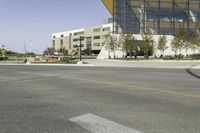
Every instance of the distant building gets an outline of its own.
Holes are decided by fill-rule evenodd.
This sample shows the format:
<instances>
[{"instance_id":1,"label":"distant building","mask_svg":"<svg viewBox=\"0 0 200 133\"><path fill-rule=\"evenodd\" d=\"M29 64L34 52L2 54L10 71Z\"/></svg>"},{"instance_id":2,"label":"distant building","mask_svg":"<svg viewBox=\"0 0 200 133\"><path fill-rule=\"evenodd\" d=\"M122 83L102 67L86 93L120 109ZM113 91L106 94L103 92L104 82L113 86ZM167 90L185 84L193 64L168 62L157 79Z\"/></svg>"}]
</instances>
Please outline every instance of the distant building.
<instances>
[{"instance_id":1,"label":"distant building","mask_svg":"<svg viewBox=\"0 0 200 133\"><path fill-rule=\"evenodd\" d=\"M151 33L155 35L172 35L178 30L180 26L183 26L189 33L193 32L194 28L197 23L200 23L200 0L102 0L102 1L113 16L113 20L114 26L113 24L114 33L127 33L127 32L136 34L145 33Z\"/></svg>"},{"instance_id":2,"label":"distant building","mask_svg":"<svg viewBox=\"0 0 200 133\"><path fill-rule=\"evenodd\" d=\"M82 50L89 48L90 48L93 53L98 54L102 48L103 44L105 41L105 40L109 34L109 33L113 31L113 27L110 19L104 21L104 24L102 24L94 26L90 26L85 28L69 31L61 32L52 34L52 44L53 48L57 50L61 49L65 49L69 51L69 52L74 49L78 48L79 44L80 36L84 37L83 38L81 43L82 45Z\"/></svg>"}]
</instances>

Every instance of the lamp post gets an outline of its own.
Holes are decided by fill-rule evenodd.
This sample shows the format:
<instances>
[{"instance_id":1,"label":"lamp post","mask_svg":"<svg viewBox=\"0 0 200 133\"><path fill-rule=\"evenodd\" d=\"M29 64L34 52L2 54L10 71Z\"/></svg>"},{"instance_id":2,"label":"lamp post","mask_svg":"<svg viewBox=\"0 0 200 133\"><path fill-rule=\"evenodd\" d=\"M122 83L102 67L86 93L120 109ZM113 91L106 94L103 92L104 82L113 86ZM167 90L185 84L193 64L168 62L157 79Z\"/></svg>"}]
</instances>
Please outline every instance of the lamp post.
<instances>
[{"instance_id":1,"label":"lamp post","mask_svg":"<svg viewBox=\"0 0 200 133\"><path fill-rule=\"evenodd\" d=\"M84 37L80 36L80 40L78 41L80 41L79 48L79 61L82 61L81 50L82 52L82 38Z\"/></svg>"},{"instance_id":2,"label":"lamp post","mask_svg":"<svg viewBox=\"0 0 200 133\"><path fill-rule=\"evenodd\" d=\"M85 38L82 36L80 36L78 45L79 47L79 62L76 64L83 64L82 59L82 54L81 56L82 48L82 40Z\"/></svg>"},{"instance_id":3,"label":"lamp post","mask_svg":"<svg viewBox=\"0 0 200 133\"><path fill-rule=\"evenodd\" d=\"M5 62L6 64L6 59L5 55L6 55L5 45L2 45L2 53L3 59Z\"/></svg>"}]
</instances>

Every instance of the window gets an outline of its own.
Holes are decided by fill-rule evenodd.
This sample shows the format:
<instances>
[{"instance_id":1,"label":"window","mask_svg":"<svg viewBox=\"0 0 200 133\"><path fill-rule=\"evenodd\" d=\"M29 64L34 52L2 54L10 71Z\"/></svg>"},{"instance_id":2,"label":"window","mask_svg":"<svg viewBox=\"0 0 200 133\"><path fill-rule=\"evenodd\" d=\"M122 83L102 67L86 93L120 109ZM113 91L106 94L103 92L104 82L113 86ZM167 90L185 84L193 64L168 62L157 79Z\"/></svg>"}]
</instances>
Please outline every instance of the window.
<instances>
[{"instance_id":1,"label":"window","mask_svg":"<svg viewBox=\"0 0 200 133\"><path fill-rule=\"evenodd\" d=\"M102 38L99 36L94 36L93 38L94 40Z\"/></svg>"},{"instance_id":2,"label":"window","mask_svg":"<svg viewBox=\"0 0 200 133\"><path fill-rule=\"evenodd\" d=\"M77 38L73 39L73 42L76 42L80 40L80 38ZM82 36L81 41L84 41L84 37L83 38Z\"/></svg>"},{"instance_id":3,"label":"window","mask_svg":"<svg viewBox=\"0 0 200 133\"><path fill-rule=\"evenodd\" d=\"M94 28L93 32L100 32L102 30L99 28L95 29Z\"/></svg>"},{"instance_id":4,"label":"window","mask_svg":"<svg viewBox=\"0 0 200 133\"><path fill-rule=\"evenodd\" d=\"M87 37L86 40L87 47L90 47L91 49L92 41L92 37Z\"/></svg>"},{"instance_id":5,"label":"window","mask_svg":"<svg viewBox=\"0 0 200 133\"><path fill-rule=\"evenodd\" d=\"M77 45L73 45L73 48L79 48L79 45L75 44ZM81 47L84 47L84 44L81 44Z\"/></svg>"},{"instance_id":6,"label":"window","mask_svg":"<svg viewBox=\"0 0 200 133\"><path fill-rule=\"evenodd\" d=\"M78 45L73 45L73 48L78 48Z\"/></svg>"},{"instance_id":7,"label":"window","mask_svg":"<svg viewBox=\"0 0 200 133\"><path fill-rule=\"evenodd\" d=\"M64 35L61 35L61 37L64 37Z\"/></svg>"},{"instance_id":8,"label":"window","mask_svg":"<svg viewBox=\"0 0 200 133\"><path fill-rule=\"evenodd\" d=\"M76 32L75 31L74 36L80 35L84 35L84 31L80 32Z\"/></svg>"},{"instance_id":9,"label":"window","mask_svg":"<svg viewBox=\"0 0 200 133\"><path fill-rule=\"evenodd\" d=\"M107 28L103 28L103 31L111 31L110 27L105 27Z\"/></svg>"},{"instance_id":10,"label":"window","mask_svg":"<svg viewBox=\"0 0 200 133\"><path fill-rule=\"evenodd\" d=\"M92 41L92 37L87 37L86 39L86 43L91 43Z\"/></svg>"},{"instance_id":11,"label":"window","mask_svg":"<svg viewBox=\"0 0 200 133\"><path fill-rule=\"evenodd\" d=\"M53 36L54 40L56 37L57 36Z\"/></svg>"},{"instance_id":12,"label":"window","mask_svg":"<svg viewBox=\"0 0 200 133\"><path fill-rule=\"evenodd\" d=\"M94 43L93 46L98 47L102 46L101 45L100 43Z\"/></svg>"},{"instance_id":13,"label":"window","mask_svg":"<svg viewBox=\"0 0 200 133\"><path fill-rule=\"evenodd\" d=\"M74 40L73 38L73 42L75 42L79 41L79 38L75 38Z\"/></svg>"}]
</instances>

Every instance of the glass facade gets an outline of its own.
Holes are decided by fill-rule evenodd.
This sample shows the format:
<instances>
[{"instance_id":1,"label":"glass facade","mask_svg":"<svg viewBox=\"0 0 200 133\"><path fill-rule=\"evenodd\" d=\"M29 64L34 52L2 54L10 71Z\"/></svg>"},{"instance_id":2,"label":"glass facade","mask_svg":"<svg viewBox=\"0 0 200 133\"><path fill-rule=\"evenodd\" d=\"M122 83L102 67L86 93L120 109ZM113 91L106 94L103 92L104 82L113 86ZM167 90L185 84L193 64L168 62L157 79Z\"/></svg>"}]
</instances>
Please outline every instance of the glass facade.
<instances>
[{"instance_id":1,"label":"glass facade","mask_svg":"<svg viewBox=\"0 0 200 133\"><path fill-rule=\"evenodd\" d=\"M175 31L179 29L180 26L182 26L191 33L197 23L200 23L200 0L122 0L113 0L113 23L114 33L134 33L136 34L149 32L153 34L174 34Z\"/></svg>"},{"instance_id":2,"label":"glass facade","mask_svg":"<svg viewBox=\"0 0 200 133\"><path fill-rule=\"evenodd\" d=\"M96 28L98 29L94 29L93 32L100 32L101 30L101 28Z\"/></svg>"},{"instance_id":3,"label":"glass facade","mask_svg":"<svg viewBox=\"0 0 200 133\"><path fill-rule=\"evenodd\" d=\"M113 13L113 19L114 23L113 25L114 33L127 32L139 32L137 27L138 27L139 22L138 19L135 14L131 6L131 0L113 0L113 7L114 5L113 10L114 10Z\"/></svg>"},{"instance_id":4,"label":"glass facade","mask_svg":"<svg viewBox=\"0 0 200 133\"><path fill-rule=\"evenodd\" d=\"M87 48L91 48L92 46L92 37L88 37L87 36L86 41Z\"/></svg>"}]
</instances>

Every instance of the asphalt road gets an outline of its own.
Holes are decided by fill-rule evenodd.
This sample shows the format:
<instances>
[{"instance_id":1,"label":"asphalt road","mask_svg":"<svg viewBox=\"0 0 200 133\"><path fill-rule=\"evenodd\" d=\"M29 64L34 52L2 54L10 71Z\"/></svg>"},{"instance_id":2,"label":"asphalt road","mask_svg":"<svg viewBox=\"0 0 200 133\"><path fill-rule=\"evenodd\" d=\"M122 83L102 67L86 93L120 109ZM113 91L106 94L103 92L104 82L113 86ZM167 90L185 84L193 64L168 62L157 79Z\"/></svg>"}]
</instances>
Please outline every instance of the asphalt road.
<instances>
[{"instance_id":1,"label":"asphalt road","mask_svg":"<svg viewBox=\"0 0 200 133\"><path fill-rule=\"evenodd\" d=\"M200 133L200 69L164 69L142 68L126 68L84 67L48 66L0 66L0 133L87 133L91 132L98 133L97 131L86 129L83 125L95 130L99 129L102 123L106 126L111 127L120 127L119 125L132 129L144 133ZM126 133L126 130L119 130L117 132ZM104 133L112 133L111 130ZM81 126L80 119L83 120ZM80 124L74 122L78 120Z\"/></svg>"}]
</instances>

